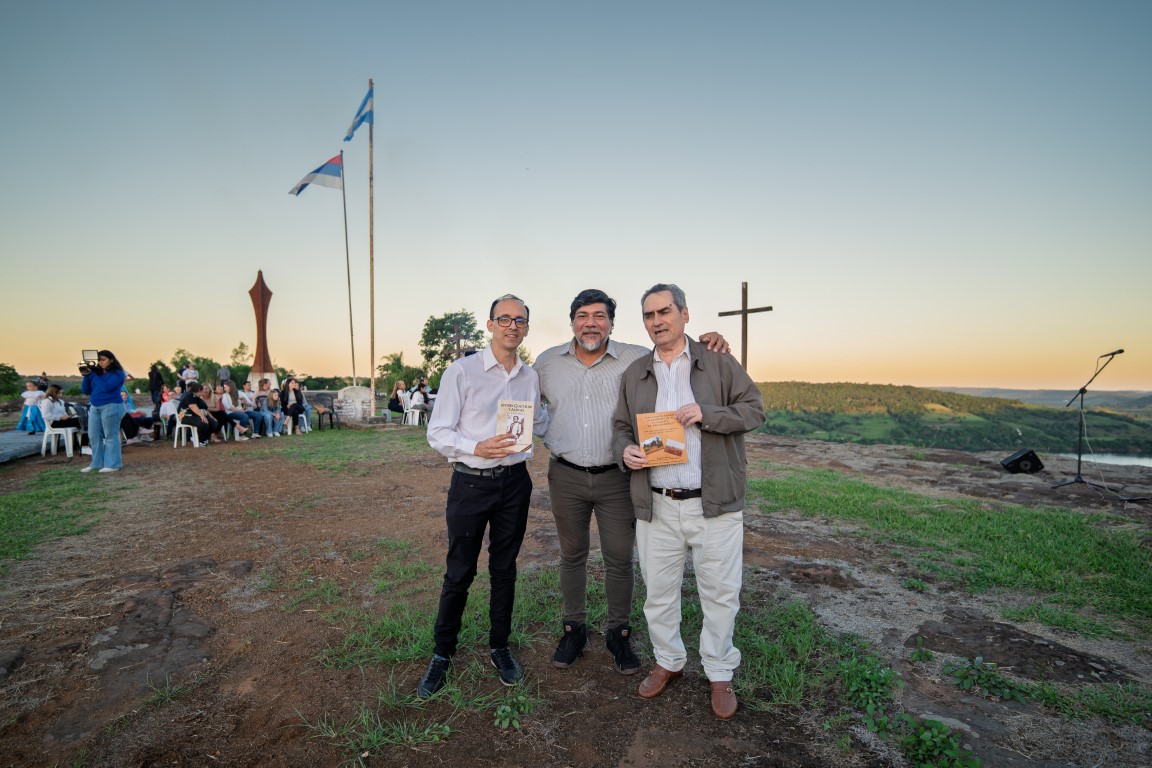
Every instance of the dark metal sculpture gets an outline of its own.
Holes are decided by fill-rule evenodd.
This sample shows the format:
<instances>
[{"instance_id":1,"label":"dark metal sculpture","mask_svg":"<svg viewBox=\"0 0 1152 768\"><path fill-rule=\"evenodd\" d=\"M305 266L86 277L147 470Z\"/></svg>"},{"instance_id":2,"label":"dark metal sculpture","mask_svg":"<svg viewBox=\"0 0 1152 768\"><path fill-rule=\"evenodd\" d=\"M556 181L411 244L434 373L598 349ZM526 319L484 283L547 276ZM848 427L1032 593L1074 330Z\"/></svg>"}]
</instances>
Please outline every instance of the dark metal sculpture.
<instances>
[{"instance_id":1,"label":"dark metal sculpture","mask_svg":"<svg viewBox=\"0 0 1152 768\"><path fill-rule=\"evenodd\" d=\"M272 378L275 382L275 373L268 349L266 334L268 309L273 292L267 287L260 269L255 283L249 291L256 317L257 340L253 362L249 379L267 377Z\"/></svg>"}]
</instances>

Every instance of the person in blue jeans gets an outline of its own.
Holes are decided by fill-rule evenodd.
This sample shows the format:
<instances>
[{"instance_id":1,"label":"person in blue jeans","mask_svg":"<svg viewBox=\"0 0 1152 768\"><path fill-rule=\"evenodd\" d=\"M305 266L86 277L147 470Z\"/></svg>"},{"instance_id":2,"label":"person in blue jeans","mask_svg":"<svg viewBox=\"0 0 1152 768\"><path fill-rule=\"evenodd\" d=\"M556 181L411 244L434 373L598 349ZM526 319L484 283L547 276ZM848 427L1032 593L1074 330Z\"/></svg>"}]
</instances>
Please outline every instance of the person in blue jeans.
<instances>
[{"instance_id":1,"label":"person in blue jeans","mask_svg":"<svg viewBox=\"0 0 1152 768\"><path fill-rule=\"evenodd\" d=\"M95 470L101 473L117 472L123 465L120 438L120 424L126 410L120 392L126 378L123 368L113 353L108 350L99 350L97 366L82 366L83 378L81 386L83 393L89 396L88 436L92 455L90 465L80 471L86 473Z\"/></svg>"}]
</instances>

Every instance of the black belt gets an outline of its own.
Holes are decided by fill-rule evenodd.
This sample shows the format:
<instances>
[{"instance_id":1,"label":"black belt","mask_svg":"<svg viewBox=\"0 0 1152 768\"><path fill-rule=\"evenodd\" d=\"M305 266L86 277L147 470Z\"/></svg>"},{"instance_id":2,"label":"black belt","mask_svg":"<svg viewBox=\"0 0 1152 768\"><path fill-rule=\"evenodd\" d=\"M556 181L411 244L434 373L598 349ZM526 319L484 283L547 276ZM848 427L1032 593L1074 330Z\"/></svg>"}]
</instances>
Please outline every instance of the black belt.
<instances>
[{"instance_id":1,"label":"black belt","mask_svg":"<svg viewBox=\"0 0 1152 768\"><path fill-rule=\"evenodd\" d=\"M589 474L600 474L611 470L618 469L617 465L613 464L587 467L576 464L567 460L560 456L556 456L556 461L562 465L577 470L585 472Z\"/></svg>"},{"instance_id":2,"label":"black belt","mask_svg":"<svg viewBox=\"0 0 1152 768\"><path fill-rule=\"evenodd\" d=\"M670 499L681 501L694 498L700 498L702 495L702 490L698 488L696 489L668 489L653 487L650 489L655 493L672 498Z\"/></svg>"},{"instance_id":3,"label":"black belt","mask_svg":"<svg viewBox=\"0 0 1152 768\"><path fill-rule=\"evenodd\" d=\"M453 464L454 471L466 474L484 477L494 478L498 478L510 473L518 468L522 469L526 469L523 462L510 465L501 465L489 468L475 468L459 462Z\"/></svg>"}]
</instances>

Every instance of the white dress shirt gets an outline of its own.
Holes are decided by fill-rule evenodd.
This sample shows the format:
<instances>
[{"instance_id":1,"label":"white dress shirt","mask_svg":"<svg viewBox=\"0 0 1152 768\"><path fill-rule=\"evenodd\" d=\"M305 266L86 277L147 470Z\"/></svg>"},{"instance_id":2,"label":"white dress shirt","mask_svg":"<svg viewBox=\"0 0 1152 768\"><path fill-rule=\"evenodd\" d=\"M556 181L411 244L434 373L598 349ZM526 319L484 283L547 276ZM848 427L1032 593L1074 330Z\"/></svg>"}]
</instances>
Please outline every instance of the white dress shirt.
<instances>
[{"instance_id":1,"label":"white dress shirt","mask_svg":"<svg viewBox=\"0 0 1152 768\"><path fill-rule=\"evenodd\" d=\"M674 411L681 407L695 402L690 379L692 364L689 345L685 342L684 350L669 364L663 363L658 352L653 351L653 371L658 381L658 393L655 407L657 412ZM687 463L651 467L649 478L653 487L688 489L701 488L701 451L699 422L685 427Z\"/></svg>"},{"instance_id":2,"label":"white dress shirt","mask_svg":"<svg viewBox=\"0 0 1152 768\"><path fill-rule=\"evenodd\" d=\"M435 407L432 411L427 433L428 444L452 462L462 462L471 467L481 469L524 462L532 456L532 449L499 459L487 459L474 455L478 443L503 433L497 426L498 400L505 399L531 402L534 406L534 421L539 425L538 432L547 428L547 416L540 407L539 377L535 371L518 359L512 371L506 371L488 347L479 353L455 361L446 370L441 379Z\"/></svg>"}]
</instances>

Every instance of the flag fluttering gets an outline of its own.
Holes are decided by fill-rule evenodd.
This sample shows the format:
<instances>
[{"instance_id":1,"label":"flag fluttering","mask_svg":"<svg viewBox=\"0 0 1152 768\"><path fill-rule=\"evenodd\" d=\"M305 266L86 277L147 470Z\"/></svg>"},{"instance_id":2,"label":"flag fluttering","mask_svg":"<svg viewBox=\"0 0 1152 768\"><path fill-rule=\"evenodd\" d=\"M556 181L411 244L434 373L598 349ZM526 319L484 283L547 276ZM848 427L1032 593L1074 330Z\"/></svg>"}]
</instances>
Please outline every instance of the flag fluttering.
<instances>
[{"instance_id":1,"label":"flag fluttering","mask_svg":"<svg viewBox=\"0 0 1152 768\"><path fill-rule=\"evenodd\" d=\"M298 196L305 188L312 184L338 189L343 189L342 167L342 155L337 155L305 176L297 185L290 190L290 194Z\"/></svg>"},{"instance_id":2,"label":"flag fluttering","mask_svg":"<svg viewBox=\"0 0 1152 768\"><path fill-rule=\"evenodd\" d=\"M351 141L356 131L360 125L366 122L371 125L374 124L373 95L373 88L370 86L368 91L357 112L350 127L343 141Z\"/></svg>"}]
</instances>

